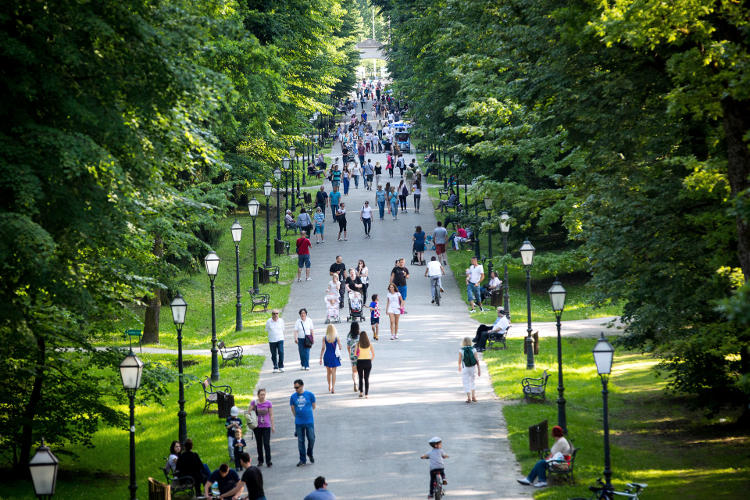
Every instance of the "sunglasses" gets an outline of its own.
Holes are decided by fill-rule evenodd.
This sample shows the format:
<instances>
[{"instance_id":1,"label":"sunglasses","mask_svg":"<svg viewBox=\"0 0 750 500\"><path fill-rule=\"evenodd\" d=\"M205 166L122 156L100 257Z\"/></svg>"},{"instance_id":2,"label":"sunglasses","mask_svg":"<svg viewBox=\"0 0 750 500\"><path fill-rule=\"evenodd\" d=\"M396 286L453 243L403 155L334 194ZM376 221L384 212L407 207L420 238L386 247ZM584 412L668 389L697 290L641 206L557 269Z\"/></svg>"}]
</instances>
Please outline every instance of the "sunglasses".
<instances>
[{"instance_id":1,"label":"sunglasses","mask_svg":"<svg viewBox=\"0 0 750 500\"><path fill-rule=\"evenodd\" d=\"M298 389L302 386L297 385L294 385L295 390L296 389Z\"/></svg>"}]
</instances>

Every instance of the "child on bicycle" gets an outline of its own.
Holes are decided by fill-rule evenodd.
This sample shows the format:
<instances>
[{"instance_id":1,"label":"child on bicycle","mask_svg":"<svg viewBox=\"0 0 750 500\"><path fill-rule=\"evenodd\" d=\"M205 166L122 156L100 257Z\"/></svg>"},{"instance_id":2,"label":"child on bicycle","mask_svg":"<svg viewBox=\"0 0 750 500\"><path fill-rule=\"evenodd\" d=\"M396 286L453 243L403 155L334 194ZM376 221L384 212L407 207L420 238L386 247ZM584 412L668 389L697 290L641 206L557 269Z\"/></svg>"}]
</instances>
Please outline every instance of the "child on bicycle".
<instances>
[{"instance_id":1,"label":"child on bicycle","mask_svg":"<svg viewBox=\"0 0 750 500\"><path fill-rule=\"evenodd\" d=\"M429 443L432 449L427 453L419 457L422 459L429 459L430 474L429 485L429 493L428 498L433 498L436 478L438 474L442 477L442 484L447 484L447 480L445 480L444 459L450 457L442 451L442 442L441 438L436 436L430 439Z\"/></svg>"}]
</instances>

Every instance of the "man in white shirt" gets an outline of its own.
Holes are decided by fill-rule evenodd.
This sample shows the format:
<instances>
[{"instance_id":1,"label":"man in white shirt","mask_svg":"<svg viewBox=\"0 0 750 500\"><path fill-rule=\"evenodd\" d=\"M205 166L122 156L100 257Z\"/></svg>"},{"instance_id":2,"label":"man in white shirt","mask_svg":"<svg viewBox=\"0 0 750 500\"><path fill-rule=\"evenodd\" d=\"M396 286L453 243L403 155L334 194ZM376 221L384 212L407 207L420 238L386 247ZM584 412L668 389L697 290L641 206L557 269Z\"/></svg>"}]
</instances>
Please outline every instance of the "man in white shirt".
<instances>
[{"instance_id":1,"label":"man in white shirt","mask_svg":"<svg viewBox=\"0 0 750 500\"><path fill-rule=\"evenodd\" d=\"M492 326L484 325L480 325L477 329L476 334L473 340L475 348L480 352L485 350L488 337L493 333L504 335L506 335L510 324L510 322L506 316L503 307L497 307L497 318Z\"/></svg>"},{"instance_id":2,"label":"man in white shirt","mask_svg":"<svg viewBox=\"0 0 750 500\"><path fill-rule=\"evenodd\" d=\"M436 256L432 256L430 262L428 262L425 272L425 276L430 278L431 282L430 288L432 299L432 303L436 302L435 301L435 295L434 288L432 285L432 280L437 280L437 285L440 289L440 293L444 293L441 282L441 278L445 273L443 266L441 265Z\"/></svg>"},{"instance_id":3,"label":"man in white shirt","mask_svg":"<svg viewBox=\"0 0 750 500\"><path fill-rule=\"evenodd\" d=\"M268 340L270 348L273 365L273 373L284 372L284 349L283 345L284 341L284 320L280 318L278 309L271 310L271 317L266 321L265 329L268 335Z\"/></svg>"},{"instance_id":4,"label":"man in white shirt","mask_svg":"<svg viewBox=\"0 0 750 500\"><path fill-rule=\"evenodd\" d=\"M471 313L477 312L476 311L475 301L479 306L481 312L482 309L480 287L485 276L483 266L479 264L476 256L471 258L471 265L467 271L466 277L467 295L471 305Z\"/></svg>"}]
</instances>

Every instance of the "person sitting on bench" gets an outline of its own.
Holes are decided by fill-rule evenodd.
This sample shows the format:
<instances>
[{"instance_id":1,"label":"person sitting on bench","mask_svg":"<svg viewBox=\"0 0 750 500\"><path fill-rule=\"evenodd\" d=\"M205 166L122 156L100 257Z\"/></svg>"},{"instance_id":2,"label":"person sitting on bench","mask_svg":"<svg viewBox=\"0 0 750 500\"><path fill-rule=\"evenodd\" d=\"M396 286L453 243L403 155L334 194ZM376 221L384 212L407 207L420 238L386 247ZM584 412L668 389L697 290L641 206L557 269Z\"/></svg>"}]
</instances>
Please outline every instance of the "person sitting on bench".
<instances>
[{"instance_id":1,"label":"person sitting on bench","mask_svg":"<svg viewBox=\"0 0 750 500\"><path fill-rule=\"evenodd\" d=\"M438 209L442 212L444 212L446 207L449 208L455 208L458 204L458 197L455 193L451 193L448 200L443 200L439 202Z\"/></svg>"},{"instance_id":2,"label":"person sitting on bench","mask_svg":"<svg viewBox=\"0 0 750 500\"><path fill-rule=\"evenodd\" d=\"M316 178L320 178L321 176L325 171L326 166L325 163L322 166L322 170L317 169L312 163L308 163L307 172L308 176L311 177L315 176Z\"/></svg>"},{"instance_id":3,"label":"person sitting on bench","mask_svg":"<svg viewBox=\"0 0 750 500\"><path fill-rule=\"evenodd\" d=\"M477 329L476 334L473 340L475 349L480 352L485 352L487 340L492 333L497 333L505 335L511 323L505 315L505 310L501 307L497 307L497 318L492 326L481 324Z\"/></svg>"}]
</instances>

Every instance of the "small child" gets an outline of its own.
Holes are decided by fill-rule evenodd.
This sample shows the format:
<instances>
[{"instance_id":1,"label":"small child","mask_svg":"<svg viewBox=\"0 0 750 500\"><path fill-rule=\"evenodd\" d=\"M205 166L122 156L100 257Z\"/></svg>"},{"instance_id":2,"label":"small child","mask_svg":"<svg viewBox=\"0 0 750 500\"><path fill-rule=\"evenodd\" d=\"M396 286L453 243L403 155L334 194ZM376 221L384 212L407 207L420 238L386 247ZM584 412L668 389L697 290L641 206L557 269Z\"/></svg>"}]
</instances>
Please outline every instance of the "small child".
<instances>
[{"instance_id":1,"label":"small child","mask_svg":"<svg viewBox=\"0 0 750 500\"><path fill-rule=\"evenodd\" d=\"M430 439L429 443L432 448L429 452L419 457L422 459L429 459L430 472L429 487L429 493L428 498L434 498L434 487L435 475L440 474L443 479L442 484L447 484L447 480L445 480L445 476L444 463L443 459L449 456L442 451L442 442L441 438L436 436Z\"/></svg>"},{"instance_id":2,"label":"small child","mask_svg":"<svg viewBox=\"0 0 750 500\"><path fill-rule=\"evenodd\" d=\"M234 450L235 471L240 472L242 469L240 459L240 457L243 452L246 445L245 441L242 437L242 432L239 428L235 430L233 446Z\"/></svg>"},{"instance_id":3,"label":"small child","mask_svg":"<svg viewBox=\"0 0 750 500\"><path fill-rule=\"evenodd\" d=\"M230 416L226 418L225 425L227 432L227 440L229 456L230 460L235 460L234 447L235 430L242 430L242 421L239 416L240 411L238 407L234 406L230 410Z\"/></svg>"},{"instance_id":4,"label":"small child","mask_svg":"<svg viewBox=\"0 0 750 500\"><path fill-rule=\"evenodd\" d=\"M379 307L378 296L377 294L373 294L368 308L371 312L371 319L370 317L372 331L374 340L378 341L379 327L380 312Z\"/></svg>"},{"instance_id":5,"label":"small child","mask_svg":"<svg viewBox=\"0 0 750 500\"><path fill-rule=\"evenodd\" d=\"M327 312L327 316L325 322L326 324L339 321L339 294L334 291L329 289L325 299Z\"/></svg>"}]
</instances>

